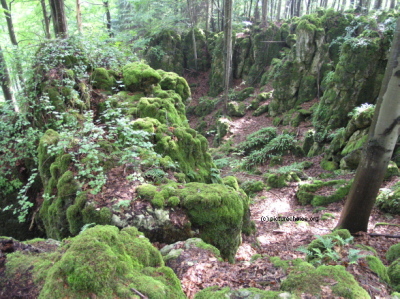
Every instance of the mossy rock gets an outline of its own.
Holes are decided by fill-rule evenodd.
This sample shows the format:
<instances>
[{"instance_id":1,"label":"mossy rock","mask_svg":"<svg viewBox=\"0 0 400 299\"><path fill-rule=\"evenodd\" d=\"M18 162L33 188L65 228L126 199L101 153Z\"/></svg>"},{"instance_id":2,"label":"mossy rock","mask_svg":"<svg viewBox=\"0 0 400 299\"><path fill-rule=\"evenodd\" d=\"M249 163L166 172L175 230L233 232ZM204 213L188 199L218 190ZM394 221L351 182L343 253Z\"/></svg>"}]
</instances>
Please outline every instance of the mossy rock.
<instances>
[{"instance_id":1,"label":"mossy rock","mask_svg":"<svg viewBox=\"0 0 400 299\"><path fill-rule=\"evenodd\" d=\"M249 195L249 196L254 194L254 193L262 191L264 188L265 187L263 182L261 181L253 180L249 180L244 182L241 184L241 187L246 194Z\"/></svg>"},{"instance_id":2,"label":"mossy rock","mask_svg":"<svg viewBox=\"0 0 400 299\"><path fill-rule=\"evenodd\" d=\"M244 103L240 103L233 101L232 101L228 103L227 108L227 113L229 116L233 116L240 117L244 116L246 112L246 107Z\"/></svg>"},{"instance_id":3,"label":"mossy rock","mask_svg":"<svg viewBox=\"0 0 400 299\"><path fill-rule=\"evenodd\" d=\"M229 176L222 178L223 183L228 186L232 187L234 190L239 191L239 185L236 177L232 176Z\"/></svg>"},{"instance_id":4,"label":"mossy rock","mask_svg":"<svg viewBox=\"0 0 400 299\"><path fill-rule=\"evenodd\" d=\"M184 34L183 41L184 45L183 46L184 62L185 68L192 69L200 71L205 71L209 70L210 66L210 57L207 45L207 40L205 32L201 29L197 28L193 28L194 32L191 30ZM197 56L195 61L194 51L194 47L196 47L196 52ZM193 39L193 34L195 39L195 45Z\"/></svg>"},{"instance_id":5,"label":"mossy rock","mask_svg":"<svg viewBox=\"0 0 400 299\"><path fill-rule=\"evenodd\" d=\"M194 297L194 299L207 299L211 298L216 299L223 299L230 298L232 299L237 298L260 299L270 299L281 298L280 294L283 292L275 291L268 291L262 290L255 288L243 288L236 290L232 290L228 287L223 288L216 286L212 286L204 289L198 292ZM291 296L288 293L287 295Z\"/></svg>"},{"instance_id":6,"label":"mossy rock","mask_svg":"<svg viewBox=\"0 0 400 299\"><path fill-rule=\"evenodd\" d=\"M292 292L299 296L303 293L310 294L316 296L321 293L321 286L323 286L331 289L332 295L347 298L357 299L362 298L370 298L369 294L360 286L351 274L347 272L344 266L336 265L338 266L325 266L325 265L315 268L311 265L307 263L303 263L294 268L287 277L281 284L281 289L285 291ZM335 284L332 284L332 280L334 280Z\"/></svg>"},{"instance_id":7,"label":"mossy rock","mask_svg":"<svg viewBox=\"0 0 400 299\"><path fill-rule=\"evenodd\" d=\"M184 62L184 51L182 43L182 39L180 34L174 30L165 29L152 36L151 36L149 45L145 54L146 59L153 68L157 69L161 69L170 72L175 72L179 74L183 74Z\"/></svg>"},{"instance_id":8,"label":"mossy rock","mask_svg":"<svg viewBox=\"0 0 400 299\"><path fill-rule=\"evenodd\" d=\"M248 87L238 92L234 95L233 99L237 101L243 101L249 97L254 91L254 87Z\"/></svg>"},{"instance_id":9,"label":"mossy rock","mask_svg":"<svg viewBox=\"0 0 400 299\"><path fill-rule=\"evenodd\" d=\"M391 263L391 264L388 268L388 273L387 271L391 284L391 285L395 291L400 292L400 258L397 258L396 260Z\"/></svg>"},{"instance_id":10,"label":"mossy rock","mask_svg":"<svg viewBox=\"0 0 400 299\"><path fill-rule=\"evenodd\" d=\"M256 117L268 112L269 108L269 105L267 104L259 106L255 111L254 111L252 115Z\"/></svg>"},{"instance_id":11,"label":"mossy rock","mask_svg":"<svg viewBox=\"0 0 400 299\"><path fill-rule=\"evenodd\" d=\"M138 189L138 194L142 196L147 193L146 199L152 202L157 194L163 194L164 200L168 200L169 197L176 196L180 198L180 206L186 210L193 228L200 229L200 237L206 242L216 247L220 250L222 257L232 262L239 246L241 242L241 235L242 231L251 232L253 225L250 220L249 200L243 191L238 189L238 191L231 187L218 184L190 183L183 185L172 184L159 187L157 191L149 185L145 185Z\"/></svg>"},{"instance_id":12,"label":"mossy rock","mask_svg":"<svg viewBox=\"0 0 400 299\"><path fill-rule=\"evenodd\" d=\"M93 72L90 77L90 81L92 82L93 89L94 88L100 89L108 91L112 91L112 87L116 84L116 82L115 78L111 75L109 73L106 69L102 68L95 68Z\"/></svg>"},{"instance_id":13,"label":"mossy rock","mask_svg":"<svg viewBox=\"0 0 400 299\"><path fill-rule=\"evenodd\" d=\"M386 253L386 258L390 263L399 258L400 258L400 243L398 243L391 246Z\"/></svg>"},{"instance_id":14,"label":"mossy rock","mask_svg":"<svg viewBox=\"0 0 400 299\"><path fill-rule=\"evenodd\" d=\"M161 76L161 80L159 83L162 89L165 90L172 90L174 91L181 96L183 102L185 103L186 101L191 95L190 89L185 79L177 74L172 72L166 72L162 70L157 70L157 71Z\"/></svg>"},{"instance_id":15,"label":"mossy rock","mask_svg":"<svg viewBox=\"0 0 400 299\"><path fill-rule=\"evenodd\" d=\"M380 279L387 283L390 283L390 280L387 273L387 268L378 257L370 255L366 257L366 260L370 269L379 276Z\"/></svg>"},{"instance_id":16,"label":"mossy rock","mask_svg":"<svg viewBox=\"0 0 400 299\"><path fill-rule=\"evenodd\" d=\"M159 73L146 64L137 62L131 63L124 66L122 70L123 78L123 82L127 90L133 92L137 91L141 91L150 92L153 85L158 83L161 81L161 77Z\"/></svg>"},{"instance_id":17,"label":"mossy rock","mask_svg":"<svg viewBox=\"0 0 400 299\"><path fill-rule=\"evenodd\" d=\"M380 192L377 197L376 202L376 206L381 210L388 213L396 214L400 214L400 188L399 184L395 184L392 188L393 189L383 188L385 189L380 189Z\"/></svg>"},{"instance_id":18,"label":"mossy rock","mask_svg":"<svg viewBox=\"0 0 400 299\"><path fill-rule=\"evenodd\" d=\"M334 180L325 182L321 181L315 181L311 183L300 184L296 195L299 201L302 205L311 204L314 206L319 206L324 205L341 200L347 195L350 190L351 186L351 181L349 182L345 180ZM329 186L333 186L334 191L329 195L317 195L319 189Z\"/></svg>"},{"instance_id":19,"label":"mossy rock","mask_svg":"<svg viewBox=\"0 0 400 299\"><path fill-rule=\"evenodd\" d=\"M42 289L39 298L86 298L93 295L104 298L116 297L121 298L131 298L135 294L131 291L132 287L150 298L185 298L178 279L171 269L165 266L159 251L139 232L134 227L126 228L120 231L116 227L108 226L96 226L96 227L88 229L78 236L69 240L65 246L65 253L48 268L46 278Z\"/></svg>"}]
</instances>

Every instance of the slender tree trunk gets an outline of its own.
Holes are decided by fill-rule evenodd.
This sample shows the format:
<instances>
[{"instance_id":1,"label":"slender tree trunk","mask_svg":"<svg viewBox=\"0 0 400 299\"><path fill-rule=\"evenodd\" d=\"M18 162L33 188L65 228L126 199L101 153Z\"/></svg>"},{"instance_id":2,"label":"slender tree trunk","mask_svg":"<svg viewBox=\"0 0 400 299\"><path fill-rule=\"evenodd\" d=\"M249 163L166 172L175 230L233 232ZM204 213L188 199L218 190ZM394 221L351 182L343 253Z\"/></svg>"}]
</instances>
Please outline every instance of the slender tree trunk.
<instances>
[{"instance_id":1,"label":"slender tree trunk","mask_svg":"<svg viewBox=\"0 0 400 299\"><path fill-rule=\"evenodd\" d=\"M11 104L13 101L13 95L11 87L11 82L8 70L3 52L3 51L0 44L0 82L4 97L6 101L7 102Z\"/></svg>"},{"instance_id":2,"label":"slender tree trunk","mask_svg":"<svg viewBox=\"0 0 400 299\"><path fill-rule=\"evenodd\" d=\"M252 9L253 0L250 0L250 2L248 14L248 19L250 20L251 19L251 15Z\"/></svg>"},{"instance_id":3,"label":"slender tree trunk","mask_svg":"<svg viewBox=\"0 0 400 299\"><path fill-rule=\"evenodd\" d=\"M105 9L106 19L106 27L109 34L109 36L111 39L114 35L112 31L111 16L111 15L109 7L109 2L107 1L103 1L103 5Z\"/></svg>"},{"instance_id":4,"label":"slender tree trunk","mask_svg":"<svg viewBox=\"0 0 400 299\"><path fill-rule=\"evenodd\" d=\"M340 219L337 227L347 229L353 233L360 231L367 231L369 218L377 195L385 174L395 146L397 141L400 125L400 102L399 100L400 88L400 19L399 17L391 48L389 59L380 91L373 121L369 134L369 138L364 148L361 160L356 172L354 181L345 205L342 211Z\"/></svg>"},{"instance_id":5,"label":"slender tree trunk","mask_svg":"<svg viewBox=\"0 0 400 299\"><path fill-rule=\"evenodd\" d=\"M259 6L257 1L255 1L254 17L255 22L256 21L260 21L260 13Z\"/></svg>"},{"instance_id":6,"label":"slender tree trunk","mask_svg":"<svg viewBox=\"0 0 400 299\"><path fill-rule=\"evenodd\" d=\"M13 24L11 12L6 1L7 0L1 0L1 4L3 9L4 9L4 12L7 24L9 35L11 42L14 46L18 46L18 42L17 41Z\"/></svg>"},{"instance_id":7,"label":"slender tree trunk","mask_svg":"<svg viewBox=\"0 0 400 299\"><path fill-rule=\"evenodd\" d=\"M276 15L277 20L280 20L281 16L281 10L282 0L277 0L278 4L277 5L277 17Z\"/></svg>"},{"instance_id":8,"label":"slender tree trunk","mask_svg":"<svg viewBox=\"0 0 400 299\"><path fill-rule=\"evenodd\" d=\"M49 39L51 38L50 31L50 24L48 14L47 12L45 0L40 0L42 9L43 16L44 22L44 29L46 38Z\"/></svg>"},{"instance_id":9,"label":"slender tree trunk","mask_svg":"<svg viewBox=\"0 0 400 299\"><path fill-rule=\"evenodd\" d=\"M195 10L193 1L189 0L187 0L187 6L188 10L189 18L191 21L192 36L193 48L194 61L195 65L195 70L199 69L198 68L197 63L197 50L195 32L195 18L194 13L195 15L194 8Z\"/></svg>"},{"instance_id":10,"label":"slender tree trunk","mask_svg":"<svg viewBox=\"0 0 400 299\"><path fill-rule=\"evenodd\" d=\"M296 0L296 9L295 16L300 16L301 6L301 0Z\"/></svg>"},{"instance_id":11,"label":"slender tree trunk","mask_svg":"<svg viewBox=\"0 0 400 299\"><path fill-rule=\"evenodd\" d=\"M210 1L212 0L206 0L206 32L209 32L210 22Z\"/></svg>"},{"instance_id":12,"label":"slender tree trunk","mask_svg":"<svg viewBox=\"0 0 400 299\"><path fill-rule=\"evenodd\" d=\"M267 10L268 0L262 0L261 17L261 24L262 26L266 26L267 22Z\"/></svg>"},{"instance_id":13,"label":"slender tree trunk","mask_svg":"<svg viewBox=\"0 0 400 299\"><path fill-rule=\"evenodd\" d=\"M55 35L57 37L63 38L67 38L68 37L66 16L64 6L64 0L49 0L50 4L52 18Z\"/></svg>"},{"instance_id":14,"label":"slender tree trunk","mask_svg":"<svg viewBox=\"0 0 400 299\"><path fill-rule=\"evenodd\" d=\"M394 9L395 7L396 0L395 2L395 0L391 0L390 3L390 9Z\"/></svg>"},{"instance_id":15,"label":"slender tree trunk","mask_svg":"<svg viewBox=\"0 0 400 299\"><path fill-rule=\"evenodd\" d=\"M375 10L381 9L382 4L382 0L375 0L374 7Z\"/></svg>"},{"instance_id":16,"label":"slender tree trunk","mask_svg":"<svg viewBox=\"0 0 400 299\"><path fill-rule=\"evenodd\" d=\"M346 0L343 0L341 6L340 11L344 12L343 11L345 10L347 2L346 4Z\"/></svg>"},{"instance_id":17,"label":"slender tree trunk","mask_svg":"<svg viewBox=\"0 0 400 299\"><path fill-rule=\"evenodd\" d=\"M80 0L76 0L76 14L77 26L79 33L82 33L82 22L81 5Z\"/></svg>"},{"instance_id":18,"label":"slender tree trunk","mask_svg":"<svg viewBox=\"0 0 400 299\"><path fill-rule=\"evenodd\" d=\"M224 45L224 51L225 55L224 60L224 88L225 114L226 110L228 101L228 96L231 78L232 51L232 0L225 0L224 10L225 10L224 17L225 15Z\"/></svg>"}]
</instances>

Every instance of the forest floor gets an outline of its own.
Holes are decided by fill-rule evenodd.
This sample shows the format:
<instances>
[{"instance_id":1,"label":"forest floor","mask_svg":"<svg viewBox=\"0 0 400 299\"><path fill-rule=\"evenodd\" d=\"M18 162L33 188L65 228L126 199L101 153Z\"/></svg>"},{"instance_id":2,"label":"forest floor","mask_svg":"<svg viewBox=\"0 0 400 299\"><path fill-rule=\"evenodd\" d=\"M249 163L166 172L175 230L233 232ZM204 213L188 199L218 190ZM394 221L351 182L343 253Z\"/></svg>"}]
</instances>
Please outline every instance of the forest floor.
<instances>
[{"instance_id":1,"label":"forest floor","mask_svg":"<svg viewBox=\"0 0 400 299\"><path fill-rule=\"evenodd\" d=\"M221 287L228 286L235 289L254 287L265 290L279 290L281 281L285 279L286 275L282 269L274 266L268 257L277 256L284 260L299 258L306 258L305 254L297 250L300 246L306 246L318 235L323 235L331 232L337 223L344 205L344 200L319 208L309 205L301 206L296 197L298 183L290 183L288 187L271 189L258 192L251 200L251 218L256 223L257 232L252 236L248 237L243 235L243 242L236 255L234 264L212 260L198 265L181 279L184 290L190 299L195 293L209 286L217 285ZM400 234L400 215L386 214L374 207L371 215L367 233L360 233L354 236L354 242L346 247L345 251L351 248L358 249L368 246L373 247L384 264L389 265L384 255L390 246L399 242L398 238L386 237ZM350 263L344 254L338 261L331 260L328 264L337 265L343 265L355 278L364 289L370 294L371 298L389 298L393 290L373 272L369 268L364 258L360 258L354 263ZM264 127L272 126L272 118L264 115L256 117L251 115L252 111L248 111L244 117L239 118L231 117L231 132L224 138L232 147L245 139L247 135ZM320 168L321 155L311 158L301 158L293 156L285 156L284 165L288 165L295 162L308 161L313 162L313 166L303 172L310 178L317 178L324 173L330 173ZM197 105L200 97L205 96L208 89L206 75L201 74L197 76L185 76L189 83L195 83L196 87L192 89L192 101L190 105ZM263 180L262 174L267 171L268 166L259 166L259 175L243 171L228 166L221 170L221 176L234 175L242 182L248 180ZM311 122L304 122L298 127L278 127L279 132L285 129L296 133L299 139L312 127ZM302 217L310 221L265 221L265 217ZM322 288L320 298L334 298L329 288ZM334 179L350 179L354 177L354 172L345 172ZM399 181L399 177L395 177L384 182L382 187L388 187ZM195 128L198 122L198 117L190 117L191 128ZM214 112L204 118L209 123L215 122ZM235 82L238 90L247 87L239 82ZM303 108L309 108L317 99L311 102L304 103ZM371 254L371 252L360 250L359 255ZM311 295L303 294L301 298L316 298ZM258 253L261 257L255 260L250 258ZM212 147L212 137L209 137L210 147ZM374 236L370 234L380 234L388 236ZM249 103L255 97L245 100ZM272 89L268 87L262 91L268 91ZM211 148L212 152L220 151Z\"/></svg>"}]
</instances>

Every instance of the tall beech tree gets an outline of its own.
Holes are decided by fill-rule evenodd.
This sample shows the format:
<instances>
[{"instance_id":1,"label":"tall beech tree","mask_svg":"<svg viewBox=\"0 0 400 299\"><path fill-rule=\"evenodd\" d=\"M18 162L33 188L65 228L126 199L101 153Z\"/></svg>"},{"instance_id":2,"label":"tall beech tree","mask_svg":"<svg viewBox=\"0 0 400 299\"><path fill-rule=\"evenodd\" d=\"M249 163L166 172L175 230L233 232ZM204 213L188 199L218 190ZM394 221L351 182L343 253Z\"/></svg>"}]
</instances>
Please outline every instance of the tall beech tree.
<instances>
[{"instance_id":1,"label":"tall beech tree","mask_svg":"<svg viewBox=\"0 0 400 299\"><path fill-rule=\"evenodd\" d=\"M67 29L67 23L64 5L64 0L49 0L51 10L51 14L53 23L54 30L56 37L66 38L68 36Z\"/></svg>"},{"instance_id":2,"label":"tall beech tree","mask_svg":"<svg viewBox=\"0 0 400 299\"><path fill-rule=\"evenodd\" d=\"M233 0L225 0L224 7L224 55L225 53L224 61L224 91L225 109L227 105L229 89L231 79L232 51L232 20Z\"/></svg>"},{"instance_id":3,"label":"tall beech tree","mask_svg":"<svg viewBox=\"0 0 400 299\"><path fill-rule=\"evenodd\" d=\"M7 102L12 103L13 96L11 86L11 82L10 78L5 59L1 45L0 46L0 82L4 97Z\"/></svg>"},{"instance_id":4,"label":"tall beech tree","mask_svg":"<svg viewBox=\"0 0 400 299\"><path fill-rule=\"evenodd\" d=\"M399 135L400 123L400 17L397 24L384 77L379 95L374 117L370 130L368 140L363 150L361 160L356 172L355 178L337 227L347 229L353 233L360 231L367 231L369 218L377 195L381 185Z\"/></svg>"}]
</instances>

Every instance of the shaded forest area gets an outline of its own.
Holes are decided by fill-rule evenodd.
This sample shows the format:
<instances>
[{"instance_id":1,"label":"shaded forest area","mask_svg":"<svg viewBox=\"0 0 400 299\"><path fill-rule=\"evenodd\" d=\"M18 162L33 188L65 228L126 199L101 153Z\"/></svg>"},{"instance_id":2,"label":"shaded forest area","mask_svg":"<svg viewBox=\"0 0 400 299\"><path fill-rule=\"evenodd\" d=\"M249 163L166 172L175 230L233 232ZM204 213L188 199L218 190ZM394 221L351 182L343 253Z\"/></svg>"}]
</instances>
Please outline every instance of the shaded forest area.
<instances>
[{"instance_id":1,"label":"shaded forest area","mask_svg":"<svg viewBox=\"0 0 400 299\"><path fill-rule=\"evenodd\" d=\"M90 2L63 0L15 1L1 0L0 87L0 298L400 298L400 156L399 129L400 17L397 1L339 1L261 0L167 1L127 0Z\"/></svg>"}]
</instances>

